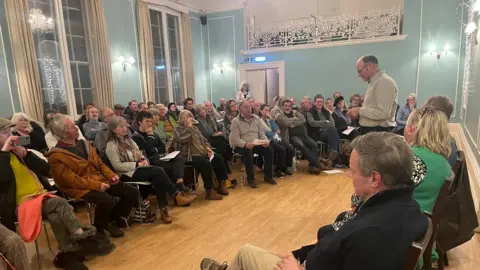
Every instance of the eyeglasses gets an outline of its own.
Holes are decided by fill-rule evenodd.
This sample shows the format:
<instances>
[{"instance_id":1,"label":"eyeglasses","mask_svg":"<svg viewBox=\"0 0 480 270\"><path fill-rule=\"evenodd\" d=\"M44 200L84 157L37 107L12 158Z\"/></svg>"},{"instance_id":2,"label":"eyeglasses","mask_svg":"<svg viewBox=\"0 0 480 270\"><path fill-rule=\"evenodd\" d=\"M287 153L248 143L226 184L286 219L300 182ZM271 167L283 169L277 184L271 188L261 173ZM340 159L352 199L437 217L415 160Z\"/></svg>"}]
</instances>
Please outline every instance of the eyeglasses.
<instances>
[{"instance_id":1,"label":"eyeglasses","mask_svg":"<svg viewBox=\"0 0 480 270\"><path fill-rule=\"evenodd\" d=\"M360 70L357 70L357 72L359 75L362 71L363 73L363 71L368 65L369 64L365 64Z\"/></svg>"}]
</instances>

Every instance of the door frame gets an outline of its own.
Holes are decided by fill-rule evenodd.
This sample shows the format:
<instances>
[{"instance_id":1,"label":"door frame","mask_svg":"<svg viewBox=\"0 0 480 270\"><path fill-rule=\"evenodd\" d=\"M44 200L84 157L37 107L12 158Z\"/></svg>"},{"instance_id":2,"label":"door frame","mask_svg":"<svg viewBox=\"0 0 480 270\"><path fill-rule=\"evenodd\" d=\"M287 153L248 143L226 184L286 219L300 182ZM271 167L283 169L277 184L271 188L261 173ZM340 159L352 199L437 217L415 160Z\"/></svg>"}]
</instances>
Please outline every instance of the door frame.
<instances>
[{"instance_id":1,"label":"door frame","mask_svg":"<svg viewBox=\"0 0 480 270\"><path fill-rule=\"evenodd\" d=\"M277 68L279 73L279 96L285 96L285 62L283 61L273 61L275 62L256 63L252 63L240 64L239 67L240 74L240 78L242 82L246 80L247 80L247 72L249 71L256 70L273 69Z\"/></svg>"}]
</instances>

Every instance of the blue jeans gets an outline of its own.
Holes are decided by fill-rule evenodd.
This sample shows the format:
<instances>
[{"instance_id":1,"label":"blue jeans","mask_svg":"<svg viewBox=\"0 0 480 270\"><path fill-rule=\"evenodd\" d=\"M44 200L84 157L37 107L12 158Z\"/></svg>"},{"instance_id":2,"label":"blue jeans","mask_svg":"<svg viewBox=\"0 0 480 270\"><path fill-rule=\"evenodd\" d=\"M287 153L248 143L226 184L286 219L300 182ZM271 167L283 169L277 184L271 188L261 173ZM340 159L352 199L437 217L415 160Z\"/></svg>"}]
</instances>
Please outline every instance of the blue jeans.
<instances>
[{"instance_id":1,"label":"blue jeans","mask_svg":"<svg viewBox=\"0 0 480 270\"><path fill-rule=\"evenodd\" d=\"M304 135L305 136L296 136L290 137L290 143L295 147L301 150L302 154L306 157L309 162L309 167L317 167L317 158L319 149L318 148L317 144L313 139L309 137Z\"/></svg>"},{"instance_id":2,"label":"blue jeans","mask_svg":"<svg viewBox=\"0 0 480 270\"><path fill-rule=\"evenodd\" d=\"M314 139L322 142L327 143L331 150L336 151L340 150L339 149L340 141L340 137L336 128L334 127L330 127L326 130L321 132L317 132L314 134Z\"/></svg>"}]
</instances>

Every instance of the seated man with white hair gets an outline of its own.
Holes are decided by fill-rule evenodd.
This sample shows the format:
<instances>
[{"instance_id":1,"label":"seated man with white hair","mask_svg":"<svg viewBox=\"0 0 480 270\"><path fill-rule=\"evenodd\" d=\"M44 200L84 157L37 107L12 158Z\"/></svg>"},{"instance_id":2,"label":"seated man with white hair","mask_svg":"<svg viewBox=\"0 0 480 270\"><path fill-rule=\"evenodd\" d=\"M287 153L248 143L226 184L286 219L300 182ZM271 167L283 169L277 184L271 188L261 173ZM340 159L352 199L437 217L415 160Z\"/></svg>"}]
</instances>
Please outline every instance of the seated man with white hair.
<instances>
[{"instance_id":1,"label":"seated man with white hair","mask_svg":"<svg viewBox=\"0 0 480 270\"><path fill-rule=\"evenodd\" d=\"M414 241L421 239L426 232L429 224L427 217L420 211L419 205L413 198L414 184L412 180L413 162L413 153L407 143L399 136L392 133L382 132L375 132L356 138L351 144L353 151L350 158L350 170L348 174L352 180L355 191L365 202L355 212L355 217L338 229L325 233L320 229L317 236L317 242L307 254L305 258L300 258L290 253L283 254L270 252L250 245L243 246L230 265L225 263L221 264L209 258L204 259L201 264L201 270L269 270L274 269L293 270L342 269L403 269L407 256L408 251Z\"/></svg>"},{"instance_id":2,"label":"seated man with white hair","mask_svg":"<svg viewBox=\"0 0 480 270\"><path fill-rule=\"evenodd\" d=\"M133 206L135 205L140 194L137 189L120 182L118 176L106 165L102 161L93 145L87 141L83 140L77 140L79 129L69 117L65 115L58 114L51 120L50 127L53 135L60 139L55 147L51 149L47 156L51 167L50 172L59 188L68 196L72 198L85 200L96 205L95 212L94 225L100 234L106 231L113 237L121 237L125 234L118 228L126 226L124 220L128 217ZM115 203L114 197L120 197L119 201Z\"/></svg>"}]
</instances>

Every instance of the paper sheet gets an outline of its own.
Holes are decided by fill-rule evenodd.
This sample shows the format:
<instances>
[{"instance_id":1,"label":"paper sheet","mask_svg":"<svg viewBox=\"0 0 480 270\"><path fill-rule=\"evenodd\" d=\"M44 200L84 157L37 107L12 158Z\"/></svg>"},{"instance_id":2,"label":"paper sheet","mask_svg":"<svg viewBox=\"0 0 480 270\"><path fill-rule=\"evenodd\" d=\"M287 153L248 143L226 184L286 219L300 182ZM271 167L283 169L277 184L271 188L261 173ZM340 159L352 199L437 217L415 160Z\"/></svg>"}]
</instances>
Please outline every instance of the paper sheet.
<instances>
[{"instance_id":1,"label":"paper sheet","mask_svg":"<svg viewBox=\"0 0 480 270\"><path fill-rule=\"evenodd\" d=\"M328 174L339 174L344 173L344 171L336 169L331 170L324 171L322 171Z\"/></svg>"},{"instance_id":2,"label":"paper sheet","mask_svg":"<svg viewBox=\"0 0 480 270\"><path fill-rule=\"evenodd\" d=\"M348 135L354 130L358 129L358 127L353 127L349 126L346 130L342 132L343 134Z\"/></svg>"},{"instance_id":3,"label":"paper sheet","mask_svg":"<svg viewBox=\"0 0 480 270\"><path fill-rule=\"evenodd\" d=\"M176 151L172 152L165 156L161 158L160 159L160 160L167 161L176 157L180 152L179 151Z\"/></svg>"}]
</instances>

